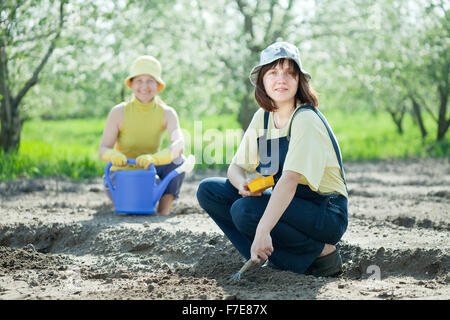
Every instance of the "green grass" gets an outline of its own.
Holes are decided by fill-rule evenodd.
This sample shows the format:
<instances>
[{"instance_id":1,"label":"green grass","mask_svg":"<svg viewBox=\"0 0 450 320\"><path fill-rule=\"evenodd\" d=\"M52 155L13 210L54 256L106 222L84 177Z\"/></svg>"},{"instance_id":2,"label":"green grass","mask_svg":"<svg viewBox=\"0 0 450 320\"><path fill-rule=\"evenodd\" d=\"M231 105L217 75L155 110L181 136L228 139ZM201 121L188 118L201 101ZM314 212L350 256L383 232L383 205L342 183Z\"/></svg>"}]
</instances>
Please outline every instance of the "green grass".
<instances>
[{"instance_id":1,"label":"green grass","mask_svg":"<svg viewBox=\"0 0 450 320\"><path fill-rule=\"evenodd\" d=\"M82 179L101 176L105 164L98 159L97 150L106 119L77 119L60 121L44 121L38 120L26 122L23 127L21 144L18 155L0 155L0 180L15 179L21 177L52 176L58 175L76 179ZM424 141L421 139L418 127L414 126L411 118L407 117L404 122L404 134L399 136L392 121L386 113L372 114L368 112L350 113L343 113L338 110L323 110L340 143L344 161L357 160L408 158L448 156L450 141L447 134L446 139L438 144L434 143L435 125L430 119L426 118L426 125L430 135ZM240 130L234 115L215 115L201 120L182 119L181 123L187 143L185 155L191 153L195 155L198 163L196 169L227 166L237 147ZM224 135L227 129L236 130L237 135L234 141ZM221 138L223 142L222 148L215 148L214 141L220 141ZM167 133L163 141L163 147L168 145ZM208 133L209 137L200 135L199 132Z\"/></svg>"},{"instance_id":2,"label":"green grass","mask_svg":"<svg viewBox=\"0 0 450 320\"><path fill-rule=\"evenodd\" d=\"M77 119L62 121L44 121L38 120L27 122L23 126L19 151L17 155L0 155L0 180L13 179L20 177L51 176L61 175L74 179L82 179L100 175L103 164L98 158L96 150L103 130L105 120L89 119Z\"/></svg>"},{"instance_id":3,"label":"green grass","mask_svg":"<svg viewBox=\"0 0 450 320\"><path fill-rule=\"evenodd\" d=\"M449 140L450 133L448 132L445 139L439 143L435 142L436 125L431 118L425 116L426 127L429 131L427 136L423 141L417 125L414 125L412 117L406 116L403 122L404 132L402 135L398 134L397 129L390 116L386 113L380 113L374 114L367 112L362 112L349 114L341 113L336 110L324 111L324 112L333 130L339 141L344 160L402 159L410 158L431 157L440 157L449 155L450 138Z\"/></svg>"}]
</instances>

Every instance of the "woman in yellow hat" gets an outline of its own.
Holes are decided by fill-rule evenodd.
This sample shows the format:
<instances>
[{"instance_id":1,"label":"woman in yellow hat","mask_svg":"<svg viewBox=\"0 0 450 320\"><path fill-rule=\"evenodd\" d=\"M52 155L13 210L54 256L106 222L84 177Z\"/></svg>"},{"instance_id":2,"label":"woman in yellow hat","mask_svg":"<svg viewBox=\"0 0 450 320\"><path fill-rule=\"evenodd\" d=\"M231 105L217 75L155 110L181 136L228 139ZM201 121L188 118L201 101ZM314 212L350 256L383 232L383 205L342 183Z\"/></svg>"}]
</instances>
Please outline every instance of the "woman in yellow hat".
<instances>
[{"instance_id":1,"label":"woman in yellow hat","mask_svg":"<svg viewBox=\"0 0 450 320\"><path fill-rule=\"evenodd\" d=\"M165 84L161 77L161 66L158 60L151 56L141 56L135 60L130 70L130 75L126 78L125 83L133 92L134 96L132 100L120 103L112 108L108 115L98 151L101 159L107 162L112 162L111 173L111 178L114 179L114 171L119 170L134 170L147 167L151 164L155 165L158 176L162 179L167 174L184 162L184 138L179 123L176 111L171 107L167 105L156 95L164 89ZM174 200L177 198L185 175L181 173L170 182L159 202L157 212L162 215L168 215ZM167 130L170 140L170 144L166 149L160 150L162 136ZM127 158L136 159L136 166L127 164ZM112 198L104 178L105 190L109 198Z\"/></svg>"}]
</instances>

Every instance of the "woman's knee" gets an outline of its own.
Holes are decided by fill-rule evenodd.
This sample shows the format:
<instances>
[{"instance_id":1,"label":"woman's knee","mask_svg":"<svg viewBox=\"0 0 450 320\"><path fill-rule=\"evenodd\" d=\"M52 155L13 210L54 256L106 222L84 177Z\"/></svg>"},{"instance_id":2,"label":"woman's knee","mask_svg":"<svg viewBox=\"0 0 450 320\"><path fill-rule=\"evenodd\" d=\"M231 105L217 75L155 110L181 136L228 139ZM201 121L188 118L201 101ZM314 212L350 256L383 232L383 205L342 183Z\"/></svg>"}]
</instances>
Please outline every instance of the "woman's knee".
<instances>
[{"instance_id":1,"label":"woman's knee","mask_svg":"<svg viewBox=\"0 0 450 320\"><path fill-rule=\"evenodd\" d=\"M335 229L334 232L330 232L326 240L326 243L332 244L334 245L340 241L344 234L346 230L347 226L347 224L338 224L333 228Z\"/></svg>"},{"instance_id":2,"label":"woman's knee","mask_svg":"<svg viewBox=\"0 0 450 320\"><path fill-rule=\"evenodd\" d=\"M251 197L244 197L234 202L230 209L230 212L233 222L239 231L244 232L249 232L254 233L257 225L259 221L260 217L256 209L255 203Z\"/></svg>"},{"instance_id":3,"label":"woman's knee","mask_svg":"<svg viewBox=\"0 0 450 320\"><path fill-rule=\"evenodd\" d=\"M197 199L201 207L205 209L210 206L214 207L217 204L222 204L226 203L225 199L227 198L227 188L225 187L226 181L223 179L216 177L210 177L202 180L199 185L196 194Z\"/></svg>"},{"instance_id":4,"label":"woman's knee","mask_svg":"<svg viewBox=\"0 0 450 320\"><path fill-rule=\"evenodd\" d=\"M206 178L201 181L198 187L196 195L198 200L200 201L206 198L212 197L210 196L214 194L211 191L217 183L216 179L209 177L211 178Z\"/></svg>"},{"instance_id":5,"label":"woman's knee","mask_svg":"<svg viewBox=\"0 0 450 320\"><path fill-rule=\"evenodd\" d=\"M335 244L339 242L343 236L346 231L347 227L347 223L346 223L339 226L339 231L338 231L333 239L332 238L333 242L332 244Z\"/></svg>"}]
</instances>

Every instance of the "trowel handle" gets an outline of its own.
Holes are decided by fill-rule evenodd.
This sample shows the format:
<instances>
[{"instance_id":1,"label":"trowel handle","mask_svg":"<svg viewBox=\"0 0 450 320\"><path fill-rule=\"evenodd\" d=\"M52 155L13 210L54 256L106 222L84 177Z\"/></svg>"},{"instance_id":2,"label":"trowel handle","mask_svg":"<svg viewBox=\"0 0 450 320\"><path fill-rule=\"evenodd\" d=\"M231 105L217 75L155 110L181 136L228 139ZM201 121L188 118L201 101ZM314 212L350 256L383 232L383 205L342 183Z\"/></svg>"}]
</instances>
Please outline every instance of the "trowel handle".
<instances>
[{"instance_id":1,"label":"trowel handle","mask_svg":"<svg viewBox=\"0 0 450 320\"><path fill-rule=\"evenodd\" d=\"M248 260L247 261L239 271L239 273L243 273L251 267L254 263L251 259L251 258Z\"/></svg>"}]
</instances>

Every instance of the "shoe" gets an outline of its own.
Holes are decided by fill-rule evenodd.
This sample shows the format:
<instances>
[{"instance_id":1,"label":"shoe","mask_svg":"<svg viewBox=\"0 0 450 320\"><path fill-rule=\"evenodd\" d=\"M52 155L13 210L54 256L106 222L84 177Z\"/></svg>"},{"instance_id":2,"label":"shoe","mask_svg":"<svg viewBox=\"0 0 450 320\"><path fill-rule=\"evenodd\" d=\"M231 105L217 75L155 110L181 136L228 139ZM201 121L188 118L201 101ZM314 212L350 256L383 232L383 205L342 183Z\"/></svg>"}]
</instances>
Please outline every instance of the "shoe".
<instances>
[{"instance_id":1,"label":"shoe","mask_svg":"<svg viewBox=\"0 0 450 320\"><path fill-rule=\"evenodd\" d=\"M342 272L342 259L339 252L336 247L336 250L329 254L325 256L317 258L305 272L306 275L312 275L316 277L329 277L336 276Z\"/></svg>"}]
</instances>

